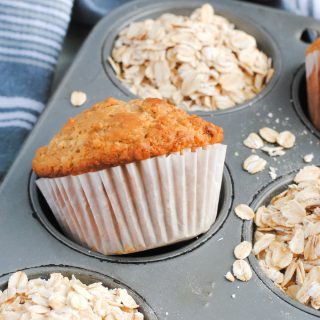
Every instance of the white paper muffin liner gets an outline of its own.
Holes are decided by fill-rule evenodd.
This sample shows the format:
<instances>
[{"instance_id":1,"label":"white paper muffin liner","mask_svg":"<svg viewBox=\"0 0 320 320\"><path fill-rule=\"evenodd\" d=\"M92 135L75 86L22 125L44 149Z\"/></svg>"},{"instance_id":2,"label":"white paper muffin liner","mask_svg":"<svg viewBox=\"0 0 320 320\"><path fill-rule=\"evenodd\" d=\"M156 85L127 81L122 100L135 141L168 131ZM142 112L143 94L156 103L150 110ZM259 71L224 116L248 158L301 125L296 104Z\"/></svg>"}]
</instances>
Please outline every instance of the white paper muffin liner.
<instances>
[{"instance_id":1,"label":"white paper muffin liner","mask_svg":"<svg viewBox=\"0 0 320 320\"><path fill-rule=\"evenodd\" d=\"M137 162L79 175L56 178L40 178L36 182L64 233L78 243L106 255L131 253L163 246L192 238L207 231L212 225L216 219L226 151L226 146L221 144L213 144L204 148L198 148L193 152L189 150L183 150L182 154L176 153L165 156L160 156Z\"/></svg>"}]
</instances>

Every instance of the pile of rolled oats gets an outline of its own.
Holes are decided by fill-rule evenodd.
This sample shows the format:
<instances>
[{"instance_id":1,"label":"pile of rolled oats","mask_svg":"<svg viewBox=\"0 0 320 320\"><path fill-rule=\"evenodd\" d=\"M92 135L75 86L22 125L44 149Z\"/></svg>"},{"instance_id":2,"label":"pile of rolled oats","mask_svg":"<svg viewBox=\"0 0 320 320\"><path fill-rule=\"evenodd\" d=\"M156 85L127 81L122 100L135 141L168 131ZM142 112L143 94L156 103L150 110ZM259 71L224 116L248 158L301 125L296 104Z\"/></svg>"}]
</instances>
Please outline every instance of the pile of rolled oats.
<instances>
[{"instance_id":1,"label":"pile of rolled oats","mask_svg":"<svg viewBox=\"0 0 320 320\"><path fill-rule=\"evenodd\" d=\"M105 287L100 283L94 283L87 286L73 276L69 279L58 273L51 274L49 280L39 279L28 280L27 275L23 272L16 272L10 277L7 289L0 293L0 319L7 320L24 319L22 320L37 319L46 319L63 320L80 319L97 320L101 319L124 320L143 320L144 316L137 310L138 306L125 289L109 289Z\"/></svg>"},{"instance_id":2,"label":"pile of rolled oats","mask_svg":"<svg viewBox=\"0 0 320 320\"><path fill-rule=\"evenodd\" d=\"M150 97L164 98L180 107L190 111L199 110L207 111L219 109L227 109L254 97L268 83L274 72L271 59L258 49L255 38L241 30L237 30L233 24L221 16L215 14L212 5L206 4L192 12L190 17L171 14L165 14L154 20L150 19L132 23L126 28L120 32L108 61L114 70L118 78L136 95L143 98Z\"/></svg>"},{"instance_id":3,"label":"pile of rolled oats","mask_svg":"<svg viewBox=\"0 0 320 320\"><path fill-rule=\"evenodd\" d=\"M293 184L289 185L287 190L276 196L272 199L269 205L260 207L255 214L256 232L255 230L253 252L256 256L262 269L265 273L277 286L291 297L304 304L311 306L316 309L320 309L320 168L315 166L306 166L295 176Z\"/></svg>"}]
</instances>

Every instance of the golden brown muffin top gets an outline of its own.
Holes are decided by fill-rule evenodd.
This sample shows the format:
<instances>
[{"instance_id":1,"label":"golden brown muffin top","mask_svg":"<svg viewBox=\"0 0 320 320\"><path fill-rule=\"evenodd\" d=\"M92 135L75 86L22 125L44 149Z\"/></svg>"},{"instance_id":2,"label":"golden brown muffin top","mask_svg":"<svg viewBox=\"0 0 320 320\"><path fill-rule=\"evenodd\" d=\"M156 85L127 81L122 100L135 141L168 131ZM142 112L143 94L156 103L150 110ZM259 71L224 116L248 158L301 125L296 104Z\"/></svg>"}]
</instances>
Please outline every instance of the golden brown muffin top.
<instances>
[{"instance_id":1,"label":"golden brown muffin top","mask_svg":"<svg viewBox=\"0 0 320 320\"><path fill-rule=\"evenodd\" d=\"M65 125L53 138L49 144L38 149L32 163L33 170L41 177L57 177L80 174L103 169L107 167L119 165L180 151L186 148L194 148L221 142L223 138L223 129L196 116L188 114L184 111L162 100L150 98L143 100L133 100L126 102L112 98L108 98L73 118L69 119Z\"/></svg>"}]
</instances>

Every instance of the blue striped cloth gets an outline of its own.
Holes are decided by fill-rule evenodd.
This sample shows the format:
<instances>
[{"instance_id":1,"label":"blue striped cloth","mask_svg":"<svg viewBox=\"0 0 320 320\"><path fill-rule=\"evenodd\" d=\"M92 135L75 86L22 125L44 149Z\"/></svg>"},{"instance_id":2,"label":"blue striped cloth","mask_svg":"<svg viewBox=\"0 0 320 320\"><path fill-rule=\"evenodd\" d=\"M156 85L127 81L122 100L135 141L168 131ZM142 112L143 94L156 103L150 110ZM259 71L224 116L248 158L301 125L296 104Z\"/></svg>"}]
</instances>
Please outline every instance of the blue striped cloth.
<instances>
[{"instance_id":1,"label":"blue striped cloth","mask_svg":"<svg viewBox=\"0 0 320 320\"><path fill-rule=\"evenodd\" d=\"M283 0L283 3L286 10L292 11L298 14L308 16L312 16L316 18L320 18L320 0Z\"/></svg>"},{"instance_id":2,"label":"blue striped cloth","mask_svg":"<svg viewBox=\"0 0 320 320\"><path fill-rule=\"evenodd\" d=\"M0 0L0 123L0 180L10 165L26 136L34 125L43 109L47 100L53 74L70 19L73 0Z\"/></svg>"}]
</instances>

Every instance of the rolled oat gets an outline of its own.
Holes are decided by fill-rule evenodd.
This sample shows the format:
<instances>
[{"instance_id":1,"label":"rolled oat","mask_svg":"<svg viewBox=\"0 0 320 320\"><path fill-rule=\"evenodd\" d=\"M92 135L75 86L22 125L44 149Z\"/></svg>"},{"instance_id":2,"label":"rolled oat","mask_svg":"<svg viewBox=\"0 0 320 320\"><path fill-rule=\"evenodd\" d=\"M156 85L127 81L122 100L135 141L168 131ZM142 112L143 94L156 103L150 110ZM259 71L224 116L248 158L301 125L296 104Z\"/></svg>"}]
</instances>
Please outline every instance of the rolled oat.
<instances>
[{"instance_id":1,"label":"rolled oat","mask_svg":"<svg viewBox=\"0 0 320 320\"><path fill-rule=\"evenodd\" d=\"M267 161L257 155L251 155L244 161L243 165L243 169L250 173L250 174L254 174L256 173L264 170L267 163Z\"/></svg>"},{"instance_id":2,"label":"rolled oat","mask_svg":"<svg viewBox=\"0 0 320 320\"><path fill-rule=\"evenodd\" d=\"M254 212L248 205L244 204L240 204L236 206L234 210L236 214L240 219L247 220L252 220L254 217Z\"/></svg>"},{"instance_id":3,"label":"rolled oat","mask_svg":"<svg viewBox=\"0 0 320 320\"><path fill-rule=\"evenodd\" d=\"M279 145L283 147L288 149L293 147L295 143L295 135L289 131L283 131L278 135L277 140L276 140Z\"/></svg>"},{"instance_id":4,"label":"rolled oat","mask_svg":"<svg viewBox=\"0 0 320 320\"><path fill-rule=\"evenodd\" d=\"M251 279L252 275L252 271L249 264L244 260L236 260L233 264L233 273L236 278L241 281L248 281Z\"/></svg>"}]
</instances>

